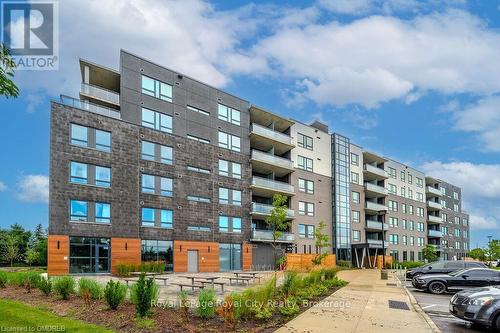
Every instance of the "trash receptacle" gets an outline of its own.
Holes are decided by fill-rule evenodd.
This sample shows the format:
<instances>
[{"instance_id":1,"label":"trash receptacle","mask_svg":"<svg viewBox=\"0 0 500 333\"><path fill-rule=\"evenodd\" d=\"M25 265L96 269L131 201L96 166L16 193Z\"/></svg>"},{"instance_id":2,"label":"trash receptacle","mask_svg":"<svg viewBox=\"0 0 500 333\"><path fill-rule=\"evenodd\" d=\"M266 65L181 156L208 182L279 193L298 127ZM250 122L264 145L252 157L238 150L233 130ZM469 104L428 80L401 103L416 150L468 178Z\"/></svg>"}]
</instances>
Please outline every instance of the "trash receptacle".
<instances>
[{"instance_id":1,"label":"trash receptacle","mask_svg":"<svg viewBox=\"0 0 500 333\"><path fill-rule=\"evenodd\" d=\"M381 280L387 280L388 278L388 273L387 269L382 269L381 272Z\"/></svg>"}]
</instances>

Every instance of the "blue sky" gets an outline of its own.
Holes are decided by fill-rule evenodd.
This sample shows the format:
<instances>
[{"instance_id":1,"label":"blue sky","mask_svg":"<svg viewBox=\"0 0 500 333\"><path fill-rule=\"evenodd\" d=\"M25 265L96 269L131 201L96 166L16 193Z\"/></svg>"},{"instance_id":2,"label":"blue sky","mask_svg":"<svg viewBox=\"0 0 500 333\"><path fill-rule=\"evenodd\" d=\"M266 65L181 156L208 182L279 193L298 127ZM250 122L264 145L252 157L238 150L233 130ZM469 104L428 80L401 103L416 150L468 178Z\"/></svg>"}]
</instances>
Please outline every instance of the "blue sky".
<instances>
[{"instance_id":1,"label":"blue sky","mask_svg":"<svg viewBox=\"0 0 500 333\"><path fill-rule=\"evenodd\" d=\"M488 234L500 238L500 61L500 2L472 0L423 1L405 0L348 0L288 1L286 5L279 1L151 1L80 1L66 0L59 3L59 29L60 59L59 70L42 72L18 71L16 78L22 93L18 99L0 99L0 148L3 153L0 165L0 226L5 227L16 222L31 228L38 223L48 224L49 101L61 93L77 96L80 82L78 63L80 57L118 69L119 49L125 49L243 97L255 104L305 122L320 119L328 123L331 130L349 136L353 142L461 186L464 193L465 208L471 215L471 247L486 244Z\"/></svg>"}]
</instances>

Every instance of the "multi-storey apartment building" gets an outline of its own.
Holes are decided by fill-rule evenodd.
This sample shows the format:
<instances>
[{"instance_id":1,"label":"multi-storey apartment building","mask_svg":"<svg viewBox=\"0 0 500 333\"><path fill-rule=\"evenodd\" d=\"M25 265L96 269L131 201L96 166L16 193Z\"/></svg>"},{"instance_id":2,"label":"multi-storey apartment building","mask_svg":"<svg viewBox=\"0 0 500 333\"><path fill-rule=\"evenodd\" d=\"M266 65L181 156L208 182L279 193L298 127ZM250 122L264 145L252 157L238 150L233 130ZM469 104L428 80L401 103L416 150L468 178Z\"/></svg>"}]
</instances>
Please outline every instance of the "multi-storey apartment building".
<instances>
[{"instance_id":1,"label":"multi-storey apartment building","mask_svg":"<svg viewBox=\"0 0 500 333\"><path fill-rule=\"evenodd\" d=\"M468 252L468 216L462 212L460 189L391 160L363 150L342 135L329 133L328 127L320 122L307 125L252 105L247 101L123 51L120 55L120 70L116 71L84 60L80 60L82 82L79 100L64 96L52 103L51 119L49 237L49 274L111 272L120 263L137 263L150 260L164 261L168 270L183 272L270 268L273 264L272 235L265 222L271 211L273 194L280 193L287 197L289 228L278 241L280 252L317 253L313 234L323 220L333 244L328 251L359 266L372 266L372 257L387 251L397 260L421 259L421 249L426 242L436 245L443 258L461 257Z\"/></svg>"}]
</instances>

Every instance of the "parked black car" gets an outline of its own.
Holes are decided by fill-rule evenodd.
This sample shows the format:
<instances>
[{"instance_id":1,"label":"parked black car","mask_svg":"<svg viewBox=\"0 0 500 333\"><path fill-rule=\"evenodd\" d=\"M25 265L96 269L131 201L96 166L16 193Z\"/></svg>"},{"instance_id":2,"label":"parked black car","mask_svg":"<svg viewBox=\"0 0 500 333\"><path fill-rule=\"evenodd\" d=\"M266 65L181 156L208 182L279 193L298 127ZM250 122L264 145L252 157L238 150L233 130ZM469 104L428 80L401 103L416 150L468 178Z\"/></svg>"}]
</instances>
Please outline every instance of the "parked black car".
<instances>
[{"instance_id":1,"label":"parked black car","mask_svg":"<svg viewBox=\"0 0 500 333\"><path fill-rule=\"evenodd\" d=\"M495 285L500 285L500 271L483 268L473 268L469 269L461 270L447 274L432 274L416 276L412 281L413 286L418 289L423 289L435 294L441 294L447 291L454 291L471 288Z\"/></svg>"},{"instance_id":2,"label":"parked black car","mask_svg":"<svg viewBox=\"0 0 500 333\"><path fill-rule=\"evenodd\" d=\"M456 294L451 298L449 312L458 318L493 328L496 332L500 332L500 285L495 286L469 289L461 291Z\"/></svg>"},{"instance_id":3,"label":"parked black car","mask_svg":"<svg viewBox=\"0 0 500 333\"><path fill-rule=\"evenodd\" d=\"M422 274L427 274L442 273L446 274L452 272L462 269L473 268L488 268L484 263L476 261L450 260L440 261L429 263L423 266L412 269L406 273L406 277L409 279Z\"/></svg>"}]
</instances>

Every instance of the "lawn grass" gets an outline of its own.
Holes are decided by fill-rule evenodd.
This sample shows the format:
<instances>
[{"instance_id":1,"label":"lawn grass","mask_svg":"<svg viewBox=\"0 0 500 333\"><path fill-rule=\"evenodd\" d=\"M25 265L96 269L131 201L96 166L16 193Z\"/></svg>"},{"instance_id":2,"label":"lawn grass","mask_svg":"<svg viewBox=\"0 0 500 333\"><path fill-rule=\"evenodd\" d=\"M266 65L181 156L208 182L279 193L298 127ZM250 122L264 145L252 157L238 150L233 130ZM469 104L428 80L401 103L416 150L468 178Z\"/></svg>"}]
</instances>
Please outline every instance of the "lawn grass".
<instances>
[{"instance_id":1,"label":"lawn grass","mask_svg":"<svg viewBox=\"0 0 500 333\"><path fill-rule=\"evenodd\" d=\"M94 325L84 323L84 322L61 317L46 311L25 305L19 302L4 299L0 299L0 312L2 319L0 324L0 328L5 329L11 328L12 329L22 327L32 328L36 331L40 331L37 328L49 326L56 326L60 328L64 328L64 332L94 332L98 333L103 332L113 332L113 331Z\"/></svg>"}]
</instances>

